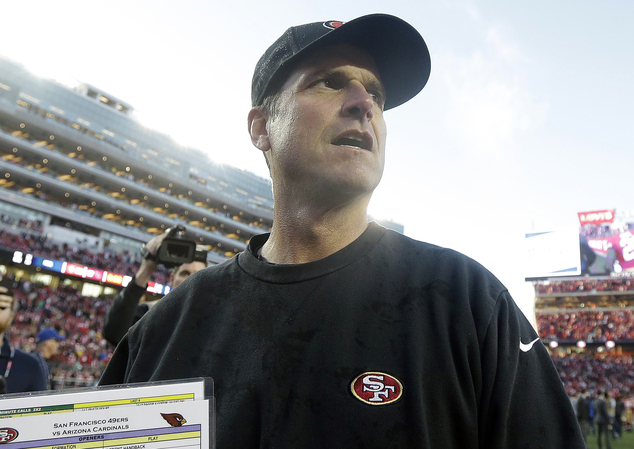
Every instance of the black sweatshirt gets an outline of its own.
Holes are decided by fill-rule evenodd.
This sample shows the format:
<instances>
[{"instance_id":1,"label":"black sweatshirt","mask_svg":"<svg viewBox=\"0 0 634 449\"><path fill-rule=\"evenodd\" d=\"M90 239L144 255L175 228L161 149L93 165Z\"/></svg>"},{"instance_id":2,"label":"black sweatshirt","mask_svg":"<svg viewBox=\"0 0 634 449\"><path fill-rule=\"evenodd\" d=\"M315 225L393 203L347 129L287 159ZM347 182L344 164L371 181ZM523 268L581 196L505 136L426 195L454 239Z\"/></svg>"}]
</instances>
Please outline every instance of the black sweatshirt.
<instances>
[{"instance_id":1,"label":"black sweatshirt","mask_svg":"<svg viewBox=\"0 0 634 449\"><path fill-rule=\"evenodd\" d=\"M106 384L207 376L214 378L217 404L217 448L501 448L585 448L572 407L545 347L501 283L479 264L457 252L413 240L371 223L363 235L344 249L319 261L296 265L275 265L260 261L255 255L268 236L253 237L247 251L226 262L194 274L147 313L122 340L100 382Z\"/></svg>"},{"instance_id":2,"label":"black sweatshirt","mask_svg":"<svg viewBox=\"0 0 634 449\"><path fill-rule=\"evenodd\" d=\"M104 338L115 347L118 344L130 327L138 321L150 308L144 303L140 304L140 300L146 291L146 287L137 286L133 277L129 284L118 293L115 297L112 304L108 310L105 318L102 333Z\"/></svg>"}]
</instances>

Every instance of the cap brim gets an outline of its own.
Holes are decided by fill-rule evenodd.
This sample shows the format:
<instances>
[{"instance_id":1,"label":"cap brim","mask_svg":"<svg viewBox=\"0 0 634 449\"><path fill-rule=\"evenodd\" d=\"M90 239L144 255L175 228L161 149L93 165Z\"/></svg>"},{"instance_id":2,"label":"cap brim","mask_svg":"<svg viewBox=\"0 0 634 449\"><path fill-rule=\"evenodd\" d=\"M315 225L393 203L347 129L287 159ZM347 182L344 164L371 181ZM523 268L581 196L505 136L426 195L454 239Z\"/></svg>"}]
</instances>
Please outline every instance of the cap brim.
<instances>
[{"instance_id":1,"label":"cap brim","mask_svg":"<svg viewBox=\"0 0 634 449\"><path fill-rule=\"evenodd\" d=\"M394 16L383 14L373 14L363 16L346 23L307 46L301 53L337 43L349 43L367 51L374 59L386 91L385 111L405 103L421 91L429 79L431 68L431 61L429 51L424 40L418 31L404 20Z\"/></svg>"}]
</instances>

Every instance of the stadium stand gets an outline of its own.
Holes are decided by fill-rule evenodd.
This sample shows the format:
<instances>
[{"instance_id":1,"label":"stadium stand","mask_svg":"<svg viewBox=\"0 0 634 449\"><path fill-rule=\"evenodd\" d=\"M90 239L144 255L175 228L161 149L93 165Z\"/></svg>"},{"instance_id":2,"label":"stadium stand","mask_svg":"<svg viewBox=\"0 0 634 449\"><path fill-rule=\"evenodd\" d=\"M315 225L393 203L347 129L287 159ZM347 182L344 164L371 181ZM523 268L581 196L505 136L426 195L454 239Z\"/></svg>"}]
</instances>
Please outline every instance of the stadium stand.
<instances>
[{"instance_id":1,"label":"stadium stand","mask_svg":"<svg viewBox=\"0 0 634 449\"><path fill-rule=\"evenodd\" d=\"M19 302L19 308L10 333L10 338L13 344L30 352L35 351L35 336L40 328L54 328L67 338L61 342L59 354L54 359L52 369L53 385L55 389L89 386L95 382L111 356L113 348L101 337L101 327L111 298L90 298L81 295L72 285L53 287L28 281L20 281L16 290L16 298Z\"/></svg>"},{"instance_id":2,"label":"stadium stand","mask_svg":"<svg viewBox=\"0 0 634 449\"><path fill-rule=\"evenodd\" d=\"M23 209L12 212L21 219L26 214L40 214L42 231L60 240L54 226L68 227L83 234L80 238L97 237L100 248L116 240L115 250L131 249L171 226L182 224L188 228L188 236L209 249L209 263L220 263L243 249L251 236L268 230L272 223L272 195L269 181L237 168L215 163L202 151L180 145L164 134L140 125L131 106L93 86L82 84L67 86L54 81L37 78L20 65L0 58L0 186L3 190L0 214L13 206ZM122 248L120 241L127 241L127 248Z\"/></svg>"},{"instance_id":3,"label":"stadium stand","mask_svg":"<svg viewBox=\"0 0 634 449\"><path fill-rule=\"evenodd\" d=\"M596 392L606 390L610 392L611 397L634 391L634 367L632 363L633 359L631 355L625 356L592 356L576 354L577 355L560 356L556 355L552 358L570 395L574 396L583 388Z\"/></svg>"},{"instance_id":4,"label":"stadium stand","mask_svg":"<svg viewBox=\"0 0 634 449\"><path fill-rule=\"evenodd\" d=\"M632 431L634 402L634 368L632 364L634 354L634 278L629 271L609 276L596 277L586 276L577 278L540 280L534 282L536 321L539 335L550 351L556 367L573 404L582 389L586 389L591 399L608 390L611 400L609 410L613 414L614 400L617 396L623 399L626 409L622 429Z\"/></svg>"},{"instance_id":5,"label":"stadium stand","mask_svg":"<svg viewBox=\"0 0 634 449\"><path fill-rule=\"evenodd\" d=\"M536 284L537 295L544 295L556 293L574 293L613 292L634 291L634 281L630 278L617 278L599 279L583 278L585 279L560 281L550 281L547 283L540 283Z\"/></svg>"},{"instance_id":6,"label":"stadium stand","mask_svg":"<svg viewBox=\"0 0 634 449\"><path fill-rule=\"evenodd\" d=\"M555 339L559 341L570 341L576 343L580 339L590 343L612 341L617 343L624 342L630 342L634 345L634 329L631 325L634 321L634 309L628 308L626 309L606 310L597 310L569 309L556 313L549 313L537 312L536 316L539 334L542 339L550 340Z\"/></svg>"},{"instance_id":7,"label":"stadium stand","mask_svg":"<svg viewBox=\"0 0 634 449\"><path fill-rule=\"evenodd\" d=\"M36 236L25 234L13 234L0 228L0 246L10 251L18 250L52 259L68 261L115 273L132 276L140 263L140 256L131 254L126 250L118 253L108 249L98 252L92 252L87 248L80 245L70 245L66 242L60 246L50 241L44 236ZM155 275L154 281L164 284L170 274L161 265Z\"/></svg>"},{"instance_id":8,"label":"stadium stand","mask_svg":"<svg viewBox=\"0 0 634 449\"><path fill-rule=\"evenodd\" d=\"M186 237L207 248L209 265L219 263L244 249L251 236L270 230L272 223L272 194L269 180L228 165L214 163L205 152L179 144L165 134L141 125L132 106L93 86L79 83L69 86L56 81L38 78L18 63L0 58L0 271L19 280L20 307L11 336L15 345L34 351L34 336L41 327L54 327L67 337L61 344L61 354L55 359L54 384L57 388L92 384L108 359L112 348L101 338L100 330L110 299L139 267L139 246L170 227L179 224L187 227ZM163 286L168 280L168 271L160 267L153 277L153 283ZM87 277L86 272L104 273L104 280ZM74 273L66 268L75 266ZM151 297L157 290L146 293Z\"/></svg>"}]
</instances>

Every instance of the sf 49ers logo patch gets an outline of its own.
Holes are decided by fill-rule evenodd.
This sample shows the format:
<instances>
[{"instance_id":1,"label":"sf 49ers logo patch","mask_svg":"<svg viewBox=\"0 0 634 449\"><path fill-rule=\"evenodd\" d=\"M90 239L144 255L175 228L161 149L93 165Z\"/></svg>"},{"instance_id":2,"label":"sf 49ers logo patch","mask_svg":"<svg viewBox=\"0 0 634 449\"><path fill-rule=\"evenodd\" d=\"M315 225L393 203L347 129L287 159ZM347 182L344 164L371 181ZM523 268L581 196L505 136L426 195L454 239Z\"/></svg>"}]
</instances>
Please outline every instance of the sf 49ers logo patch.
<instances>
[{"instance_id":1,"label":"sf 49ers logo patch","mask_svg":"<svg viewBox=\"0 0 634 449\"><path fill-rule=\"evenodd\" d=\"M372 405L385 405L397 401L402 395L403 391L403 387L400 381L394 377L385 373L375 372L366 372L355 378L351 385L352 394L357 398L363 402Z\"/></svg>"},{"instance_id":2,"label":"sf 49ers logo patch","mask_svg":"<svg viewBox=\"0 0 634 449\"><path fill-rule=\"evenodd\" d=\"M6 443L10 442L14 440L18 437L18 431L12 428L0 428L0 444Z\"/></svg>"}]
</instances>

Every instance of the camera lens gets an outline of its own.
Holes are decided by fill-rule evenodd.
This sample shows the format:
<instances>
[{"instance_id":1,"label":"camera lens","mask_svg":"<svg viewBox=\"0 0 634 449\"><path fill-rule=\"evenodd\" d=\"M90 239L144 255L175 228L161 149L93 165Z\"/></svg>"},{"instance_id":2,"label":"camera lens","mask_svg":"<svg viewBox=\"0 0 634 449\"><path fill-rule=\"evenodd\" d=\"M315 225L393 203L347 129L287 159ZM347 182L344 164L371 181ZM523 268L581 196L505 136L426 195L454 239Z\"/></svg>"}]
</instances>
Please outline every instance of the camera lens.
<instances>
[{"instance_id":1,"label":"camera lens","mask_svg":"<svg viewBox=\"0 0 634 449\"><path fill-rule=\"evenodd\" d=\"M188 257L189 249L190 249L188 245L185 245L174 243L167 245L166 252L168 256L172 258L185 259Z\"/></svg>"}]
</instances>

